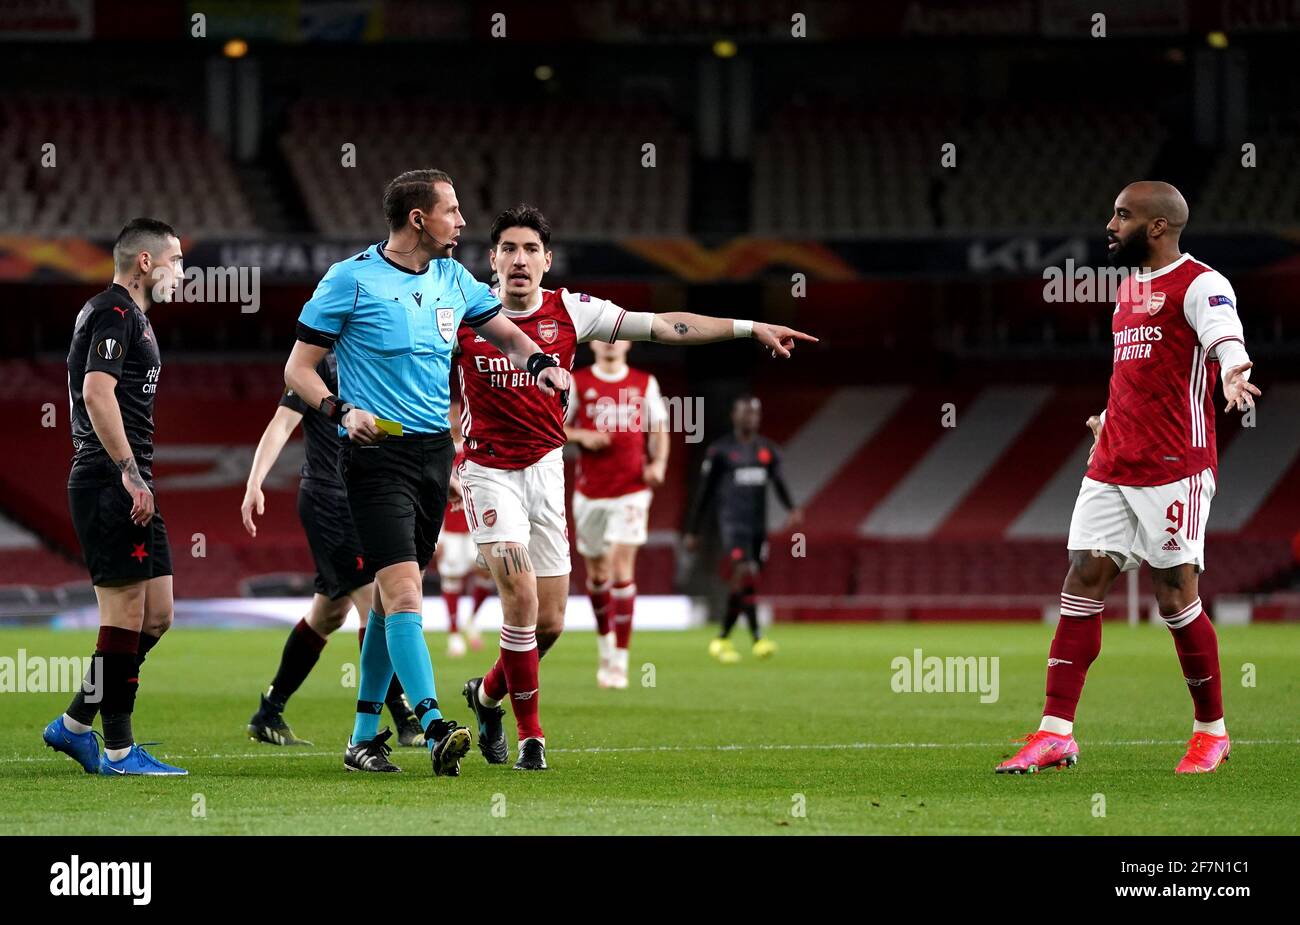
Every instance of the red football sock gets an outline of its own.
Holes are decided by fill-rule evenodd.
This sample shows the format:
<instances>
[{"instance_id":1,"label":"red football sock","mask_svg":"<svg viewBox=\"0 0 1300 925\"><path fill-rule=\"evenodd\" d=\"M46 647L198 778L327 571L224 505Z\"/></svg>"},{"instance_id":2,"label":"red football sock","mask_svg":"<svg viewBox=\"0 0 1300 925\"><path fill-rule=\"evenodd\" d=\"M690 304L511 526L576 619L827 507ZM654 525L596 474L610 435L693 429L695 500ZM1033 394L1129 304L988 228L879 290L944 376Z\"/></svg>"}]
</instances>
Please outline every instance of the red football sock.
<instances>
[{"instance_id":1,"label":"red football sock","mask_svg":"<svg viewBox=\"0 0 1300 925\"><path fill-rule=\"evenodd\" d=\"M539 687L539 659L536 640L536 624L525 628L503 625L501 631L501 660L506 676L512 707L516 717L518 737L520 742L527 738L544 738L538 715Z\"/></svg>"},{"instance_id":2,"label":"red football sock","mask_svg":"<svg viewBox=\"0 0 1300 925\"><path fill-rule=\"evenodd\" d=\"M1175 614L1162 617L1171 631L1177 652L1194 705L1195 719L1200 722L1212 722L1224 716L1217 636L1213 624L1198 598L1192 604Z\"/></svg>"},{"instance_id":3,"label":"red football sock","mask_svg":"<svg viewBox=\"0 0 1300 925\"><path fill-rule=\"evenodd\" d=\"M610 628L609 618L610 614L611 600L610 586L608 581L597 585L589 580L586 585L596 623L598 634L603 636L609 632Z\"/></svg>"},{"instance_id":4,"label":"red football sock","mask_svg":"<svg viewBox=\"0 0 1300 925\"><path fill-rule=\"evenodd\" d=\"M490 580L486 580L476 576L471 579L472 585L471 593L472 605L471 617L477 614L483 603L492 592L492 587Z\"/></svg>"},{"instance_id":5,"label":"red football sock","mask_svg":"<svg viewBox=\"0 0 1300 925\"><path fill-rule=\"evenodd\" d=\"M616 583L610 593L612 606L613 627L615 635L615 646L620 649L627 649L629 645L632 627L636 590L635 582Z\"/></svg>"},{"instance_id":6,"label":"red football sock","mask_svg":"<svg viewBox=\"0 0 1300 925\"><path fill-rule=\"evenodd\" d=\"M448 612L449 628L449 632L454 633L458 632L458 610L460 594L457 590L456 592L444 590L442 594Z\"/></svg>"},{"instance_id":7,"label":"red football sock","mask_svg":"<svg viewBox=\"0 0 1300 925\"><path fill-rule=\"evenodd\" d=\"M483 678L482 689L484 694L488 699L499 702L504 699L508 692L507 682L503 660L501 655Z\"/></svg>"},{"instance_id":8,"label":"red football sock","mask_svg":"<svg viewBox=\"0 0 1300 925\"><path fill-rule=\"evenodd\" d=\"M1061 614L1049 653L1044 714L1073 722L1088 668L1099 654L1101 647L1101 617L1105 602L1063 593L1061 595Z\"/></svg>"}]
</instances>

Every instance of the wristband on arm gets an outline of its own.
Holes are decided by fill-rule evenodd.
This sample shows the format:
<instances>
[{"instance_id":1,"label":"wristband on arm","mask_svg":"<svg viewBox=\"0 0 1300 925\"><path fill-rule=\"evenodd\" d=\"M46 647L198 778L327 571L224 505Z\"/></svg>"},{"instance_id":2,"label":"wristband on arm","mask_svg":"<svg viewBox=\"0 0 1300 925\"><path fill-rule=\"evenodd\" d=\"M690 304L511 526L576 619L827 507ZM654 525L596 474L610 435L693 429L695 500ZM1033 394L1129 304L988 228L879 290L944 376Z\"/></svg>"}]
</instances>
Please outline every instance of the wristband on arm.
<instances>
[{"instance_id":1,"label":"wristband on arm","mask_svg":"<svg viewBox=\"0 0 1300 925\"><path fill-rule=\"evenodd\" d=\"M320 412L333 422L341 425L345 415L355 407L351 404L346 402L332 393L322 400L319 407Z\"/></svg>"},{"instance_id":2,"label":"wristband on arm","mask_svg":"<svg viewBox=\"0 0 1300 925\"><path fill-rule=\"evenodd\" d=\"M540 351L529 357L526 364L527 372L535 378L536 378L542 369L549 367L559 367L558 362L552 357Z\"/></svg>"}]
</instances>

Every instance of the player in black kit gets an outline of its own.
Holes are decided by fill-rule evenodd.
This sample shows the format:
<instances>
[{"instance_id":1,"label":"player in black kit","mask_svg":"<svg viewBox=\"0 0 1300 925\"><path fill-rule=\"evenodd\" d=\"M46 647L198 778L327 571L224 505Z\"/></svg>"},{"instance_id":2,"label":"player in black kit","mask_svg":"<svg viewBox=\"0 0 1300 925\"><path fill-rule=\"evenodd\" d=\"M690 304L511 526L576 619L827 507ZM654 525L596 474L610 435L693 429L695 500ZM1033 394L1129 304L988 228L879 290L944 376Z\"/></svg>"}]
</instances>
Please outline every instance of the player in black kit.
<instances>
[{"instance_id":1,"label":"player in black kit","mask_svg":"<svg viewBox=\"0 0 1300 925\"><path fill-rule=\"evenodd\" d=\"M298 423L303 422L306 448L298 495L298 512L316 565L315 592L309 614L298 622L287 639L275 677L246 729L251 739L277 745L311 745L296 737L282 716L285 706L315 665L329 635L341 626L354 603L361 618L360 639L364 636L374 592L374 570L367 565L351 517L338 466L341 443L336 426L317 409L308 407L293 391L286 389L257 447L241 508L243 523L251 537L258 535L254 515L264 514L263 482ZM425 745L422 729L394 674L385 700L398 732L399 744L407 746ZM338 393L337 360L331 350L315 368L333 394Z\"/></svg>"},{"instance_id":2,"label":"player in black kit","mask_svg":"<svg viewBox=\"0 0 1300 925\"><path fill-rule=\"evenodd\" d=\"M719 637L710 642L709 653L726 665L741 659L728 637L739 615L744 613L754 641L753 654L760 658L770 657L776 650L775 643L761 638L755 603L756 582L767 554L767 489L770 482L789 514L788 526L793 529L802 522L802 512L794 505L782 474L780 450L776 444L757 433L761 417L761 403L753 396L740 396L732 405L733 434L718 439L708 448L702 468L703 483L687 521L686 548L693 551L698 547L698 533L705 511L716 495L724 566L729 572L729 595Z\"/></svg>"},{"instance_id":3,"label":"player in black kit","mask_svg":"<svg viewBox=\"0 0 1300 925\"><path fill-rule=\"evenodd\" d=\"M155 305L171 301L183 273L181 245L172 227L158 220L138 218L125 225L113 246L114 274L111 286L88 301L77 315L67 361L74 453L67 487L72 518L98 601L100 626L91 669L67 711L47 725L42 736L47 745L72 757L88 772L112 777L134 775L181 776L188 772L159 761L134 742L132 717L142 661L173 621L172 562L165 525L154 496L152 473L155 396L161 369L159 350L148 313ZM92 727L96 714L100 715L105 749L101 755Z\"/></svg>"}]
</instances>

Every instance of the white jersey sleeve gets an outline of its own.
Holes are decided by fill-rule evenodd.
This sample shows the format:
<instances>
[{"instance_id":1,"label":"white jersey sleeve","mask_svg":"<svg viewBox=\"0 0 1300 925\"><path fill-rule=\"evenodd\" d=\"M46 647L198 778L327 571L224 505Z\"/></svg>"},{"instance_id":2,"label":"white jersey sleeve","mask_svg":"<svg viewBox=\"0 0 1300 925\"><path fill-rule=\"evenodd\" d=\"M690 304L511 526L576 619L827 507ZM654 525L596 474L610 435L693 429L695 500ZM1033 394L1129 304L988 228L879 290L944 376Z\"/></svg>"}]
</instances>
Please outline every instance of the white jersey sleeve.
<instances>
[{"instance_id":1,"label":"white jersey sleeve","mask_svg":"<svg viewBox=\"0 0 1300 925\"><path fill-rule=\"evenodd\" d=\"M1207 359L1218 359L1223 376L1233 367L1249 361L1249 357L1244 346L1244 331L1237 311L1235 292L1225 276L1212 270L1198 275L1187 288L1184 301L1184 316L1196 332Z\"/></svg>"},{"instance_id":2,"label":"white jersey sleeve","mask_svg":"<svg viewBox=\"0 0 1300 925\"><path fill-rule=\"evenodd\" d=\"M573 321L579 342L599 340L611 343L617 340L649 340L653 314L645 312L629 312L609 301L586 294L561 290L561 297Z\"/></svg>"},{"instance_id":3,"label":"white jersey sleeve","mask_svg":"<svg viewBox=\"0 0 1300 925\"><path fill-rule=\"evenodd\" d=\"M668 418L668 412L657 380L654 376L650 376L646 387L645 404L651 430L662 430L667 426Z\"/></svg>"}]
</instances>

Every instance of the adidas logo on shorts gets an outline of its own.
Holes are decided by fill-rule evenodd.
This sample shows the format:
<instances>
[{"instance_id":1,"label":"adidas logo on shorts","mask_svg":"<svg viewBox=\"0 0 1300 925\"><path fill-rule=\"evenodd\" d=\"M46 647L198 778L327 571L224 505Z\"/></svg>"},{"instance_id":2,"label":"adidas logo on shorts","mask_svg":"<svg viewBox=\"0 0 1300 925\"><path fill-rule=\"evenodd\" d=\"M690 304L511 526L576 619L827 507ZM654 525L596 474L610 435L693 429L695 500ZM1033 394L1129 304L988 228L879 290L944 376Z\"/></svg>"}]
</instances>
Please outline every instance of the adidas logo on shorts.
<instances>
[{"instance_id":1,"label":"adidas logo on shorts","mask_svg":"<svg viewBox=\"0 0 1300 925\"><path fill-rule=\"evenodd\" d=\"M1162 551L1181 551L1181 547L1177 543L1176 539L1172 537L1161 547Z\"/></svg>"}]
</instances>

